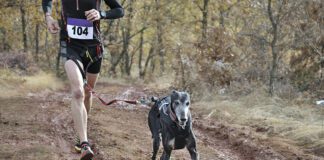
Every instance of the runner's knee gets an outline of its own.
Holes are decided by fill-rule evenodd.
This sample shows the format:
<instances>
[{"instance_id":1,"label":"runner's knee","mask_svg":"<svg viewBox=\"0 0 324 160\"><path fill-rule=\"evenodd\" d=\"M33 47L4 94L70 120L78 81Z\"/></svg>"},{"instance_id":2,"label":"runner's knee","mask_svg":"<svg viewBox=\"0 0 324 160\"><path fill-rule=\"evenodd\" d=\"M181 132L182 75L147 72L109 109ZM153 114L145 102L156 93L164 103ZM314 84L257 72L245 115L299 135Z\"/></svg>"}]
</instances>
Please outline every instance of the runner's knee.
<instances>
[{"instance_id":1,"label":"runner's knee","mask_svg":"<svg viewBox=\"0 0 324 160\"><path fill-rule=\"evenodd\" d=\"M90 92L86 92L85 94L85 98L88 99L91 97L91 93Z\"/></svg>"},{"instance_id":2,"label":"runner's knee","mask_svg":"<svg viewBox=\"0 0 324 160\"><path fill-rule=\"evenodd\" d=\"M85 97L87 98L91 96L91 90L89 88L85 87L84 89L85 93Z\"/></svg>"},{"instance_id":3,"label":"runner's knee","mask_svg":"<svg viewBox=\"0 0 324 160\"><path fill-rule=\"evenodd\" d=\"M84 99L85 95L83 89L81 88L76 88L78 89L73 89L72 92L72 97L75 99Z\"/></svg>"}]
</instances>

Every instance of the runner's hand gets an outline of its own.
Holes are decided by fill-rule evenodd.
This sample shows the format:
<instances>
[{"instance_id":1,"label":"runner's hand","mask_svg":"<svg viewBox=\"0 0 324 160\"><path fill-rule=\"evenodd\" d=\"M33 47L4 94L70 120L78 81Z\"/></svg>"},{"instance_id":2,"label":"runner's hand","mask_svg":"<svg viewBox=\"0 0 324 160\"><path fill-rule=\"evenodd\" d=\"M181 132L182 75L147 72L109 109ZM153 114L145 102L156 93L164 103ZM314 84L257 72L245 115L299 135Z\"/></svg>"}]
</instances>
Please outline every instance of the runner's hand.
<instances>
[{"instance_id":1,"label":"runner's hand","mask_svg":"<svg viewBox=\"0 0 324 160\"><path fill-rule=\"evenodd\" d=\"M59 32L60 28L58 22L55 20L50 16L46 16L46 21L47 27L50 32L50 33L55 34Z\"/></svg>"},{"instance_id":2,"label":"runner's hand","mask_svg":"<svg viewBox=\"0 0 324 160\"><path fill-rule=\"evenodd\" d=\"M88 21L94 22L95 21L100 20L100 15L99 11L95 10L96 9L92 9L88 11L85 11L85 16L86 16Z\"/></svg>"}]
</instances>

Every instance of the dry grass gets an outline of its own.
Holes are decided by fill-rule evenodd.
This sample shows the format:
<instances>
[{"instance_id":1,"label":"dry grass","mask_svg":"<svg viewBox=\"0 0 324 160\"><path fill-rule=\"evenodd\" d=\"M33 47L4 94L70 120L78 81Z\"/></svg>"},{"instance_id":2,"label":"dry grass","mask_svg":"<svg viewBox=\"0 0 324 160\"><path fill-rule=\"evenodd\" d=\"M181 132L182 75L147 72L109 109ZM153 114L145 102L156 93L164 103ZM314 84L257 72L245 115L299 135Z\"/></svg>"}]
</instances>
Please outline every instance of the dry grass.
<instances>
[{"instance_id":1,"label":"dry grass","mask_svg":"<svg viewBox=\"0 0 324 160\"><path fill-rule=\"evenodd\" d=\"M175 81L174 76L166 74L163 75L158 77L155 77L148 80L143 81L143 85L144 84L149 88L153 88L157 90L163 90L167 88L172 88L174 81Z\"/></svg>"},{"instance_id":2,"label":"dry grass","mask_svg":"<svg viewBox=\"0 0 324 160\"><path fill-rule=\"evenodd\" d=\"M1 69L0 72L0 90L2 94L0 96L2 97L21 96L30 93L38 92L46 90L56 90L63 87L63 82L55 77L55 75L48 73L40 72L34 75L27 76L23 76L9 70L5 69Z\"/></svg>"},{"instance_id":3,"label":"dry grass","mask_svg":"<svg viewBox=\"0 0 324 160\"><path fill-rule=\"evenodd\" d=\"M253 127L257 132L265 133L266 138L280 138L287 139L287 142L281 142L284 143L289 143L289 145L296 145L301 148L319 154L323 156L323 153L319 153L320 150L324 148L324 109L311 104L297 104L293 102L289 102L276 97L272 98L268 96L263 88L261 88L247 95L239 97L239 98L226 95L217 95L212 98L207 98L208 101L205 100L195 103L194 108L207 119L212 118L218 120L225 121L234 124L236 124Z\"/></svg>"},{"instance_id":4,"label":"dry grass","mask_svg":"<svg viewBox=\"0 0 324 160\"><path fill-rule=\"evenodd\" d=\"M46 88L48 89L55 90L61 88L63 85L62 81L56 78L55 75L42 72L43 73L41 73L37 75L25 77L26 82L25 83L26 88L32 91L38 91L42 90Z\"/></svg>"},{"instance_id":5,"label":"dry grass","mask_svg":"<svg viewBox=\"0 0 324 160\"><path fill-rule=\"evenodd\" d=\"M105 83L117 84L122 85L138 85L145 86L145 88L149 88L155 91L166 90L164 89L172 88L174 81L174 76L166 74L165 74L161 76L151 77L149 77L149 76L144 79L139 79L137 76L136 78L130 77L121 77L117 78L105 77L99 77L98 82Z\"/></svg>"}]
</instances>

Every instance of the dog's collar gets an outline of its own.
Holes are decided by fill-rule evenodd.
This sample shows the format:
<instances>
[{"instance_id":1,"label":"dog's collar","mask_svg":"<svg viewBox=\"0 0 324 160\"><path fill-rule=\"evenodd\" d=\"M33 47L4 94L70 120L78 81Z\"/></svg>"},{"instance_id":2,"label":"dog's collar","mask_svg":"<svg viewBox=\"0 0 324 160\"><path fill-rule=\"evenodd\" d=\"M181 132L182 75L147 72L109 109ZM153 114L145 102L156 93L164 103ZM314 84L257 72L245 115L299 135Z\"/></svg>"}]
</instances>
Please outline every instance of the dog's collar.
<instances>
[{"instance_id":1,"label":"dog's collar","mask_svg":"<svg viewBox=\"0 0 324 160\"><path fill-rule=\"evenodd\" d=\"M178 120L174 111L171 104L170 105L168 108L169 108L169 114L172 121L178 124Z\"/></svg>"},{"instance_id":2,"label":"dog's collar","mask_svg":"<svg viewBox=\"0 0 324 160\"><path fill-rule=\"evenodd\" d=\"M175 123L178 128L186 129L181 126L180 125L176 115L171 106L171 104L169 108L168 106L169 110L168 108L169 112L169 115L172 121Z\"/></svg>"}]
</instances>

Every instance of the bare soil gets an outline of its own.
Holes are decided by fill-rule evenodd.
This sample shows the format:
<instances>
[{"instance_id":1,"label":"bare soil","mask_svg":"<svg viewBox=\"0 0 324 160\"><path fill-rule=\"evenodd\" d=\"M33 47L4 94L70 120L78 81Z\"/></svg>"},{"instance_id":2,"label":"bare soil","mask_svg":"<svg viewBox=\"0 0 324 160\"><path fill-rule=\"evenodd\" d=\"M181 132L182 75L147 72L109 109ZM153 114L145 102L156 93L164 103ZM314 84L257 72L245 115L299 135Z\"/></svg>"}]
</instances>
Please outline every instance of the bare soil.
<instances>
[{"instance_id":1,"label":"bare soil","mask_svg":"<svg viewBox=\"0 0 324 160\"><path fill-rule=\"evenodd\" d=\"M58 160L56 159L65 160L79 159L80 155L74 152L73 147L75 134L69 106L71 98L68 89L53 91L45 90L39 93L30 93L24 96L4 97L0 98L0 159L25 160ZM127 160L150 159L152 150L152 141L150 132L147 123L147 117L149 110L149 106L139 105L136 106L120 103L110 106L104 106L94 98L94 104L89 117L89 138L93 146L95 153L95 160ZM305 154L298 149L290 146L281 146L277 143L259 138L253 128L237 126L215 121L210 119L206 120L196 112L195 104L192 104L191 109L194 120L193 125L195 134L198 139L198 149L201 160L272 160L276 159L280 160L285 159L322 159L315 156ZM142 97L158 96L167 94L140 86L132 86L115 84L101 83L97 87L98 92L103 93L102 97L108 100L113 98L138 99ZM172 159L182 160L183 159L190 159L188 152L185 149L172 151ZM263 127L256 130L262 132ZM160 146L160 155L162 150L162 146Z\"/></svg>"}]
</instances>

